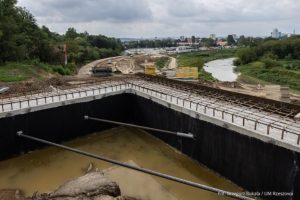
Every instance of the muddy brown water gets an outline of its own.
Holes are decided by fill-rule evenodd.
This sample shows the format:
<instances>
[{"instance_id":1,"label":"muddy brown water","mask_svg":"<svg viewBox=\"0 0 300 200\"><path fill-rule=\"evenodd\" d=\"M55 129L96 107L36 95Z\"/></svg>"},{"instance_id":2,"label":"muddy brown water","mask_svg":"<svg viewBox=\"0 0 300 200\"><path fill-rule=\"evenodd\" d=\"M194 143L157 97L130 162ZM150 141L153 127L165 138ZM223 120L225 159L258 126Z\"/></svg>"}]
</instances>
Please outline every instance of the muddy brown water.
<instances>
[{"instance_id":1,"label":"muddy brown water","mask_svg":"<svg viewBox=\"0 0 300 200\"><path fill-rule=\"evenodd\" d=\"M78 138L65 143L66 145L124 162L133 162L142 167L147 168L211 186L230 191L244 191L229 181L219 176L210 170L177 151L156 138L140 130L119 127L116 128ZM32 195L36 190L40 193L52 191L67 180L83 175L90 164L93 163L94 168L101 170L113 167L113 165L77 154L52 147L48 147L41 150L37 150L22 156L0 162L0 189L13 189L18 188L24 191L27 196ZM147 177L151 182L139 185L132 183L133 190L130 186L130 181L138 180L138 173L127 172L130 177L126 180L122 180L122 175L115 174L112 179L118 182L123 182L120 184L122 193L131 195L136 191L146 191L154 181L176 199L180 200L219 199L225 198L205 191L155 177ZM125 174L123 172L118 174Z\"/></svg>"}]
</instances>

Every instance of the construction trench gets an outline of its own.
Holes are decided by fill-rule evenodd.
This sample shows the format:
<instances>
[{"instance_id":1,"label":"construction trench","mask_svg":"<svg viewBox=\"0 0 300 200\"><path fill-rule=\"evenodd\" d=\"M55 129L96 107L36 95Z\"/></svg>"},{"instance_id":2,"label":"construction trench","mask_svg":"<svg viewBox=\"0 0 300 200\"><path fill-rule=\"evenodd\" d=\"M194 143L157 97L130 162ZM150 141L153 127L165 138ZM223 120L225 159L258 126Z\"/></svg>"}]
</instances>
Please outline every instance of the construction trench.
<instances>
[{"instance_id":1,"label":"construction trench","mask_svg":"<svg viewBox=\"0 0 300 200\"><path fill-rule=\"evenodd\" d=\"M16 137L16 133L21 130L28 135L59 143L91 133L111 128L115 125L83 119L87 115L93 117L134 124L168 130L194 134L196 139L181 138L154 132L150 132L155 136L170 145L249 191L273 191L291 193L295 194L288 199L300 199L300 193L300 138L300 123L292 118L300 112L300 107L295 105L224 91L199 85L179 82L157 77L140 76L124 80L114 80L84 85L79 88L70 88L50 93L41 93L1 100L0 109L0 124L2 128L0 136L0 159L2 160L43 147L42 144ZM287 197L265 195L264 199L287 199Z\"/></svg>"}]
</instances>

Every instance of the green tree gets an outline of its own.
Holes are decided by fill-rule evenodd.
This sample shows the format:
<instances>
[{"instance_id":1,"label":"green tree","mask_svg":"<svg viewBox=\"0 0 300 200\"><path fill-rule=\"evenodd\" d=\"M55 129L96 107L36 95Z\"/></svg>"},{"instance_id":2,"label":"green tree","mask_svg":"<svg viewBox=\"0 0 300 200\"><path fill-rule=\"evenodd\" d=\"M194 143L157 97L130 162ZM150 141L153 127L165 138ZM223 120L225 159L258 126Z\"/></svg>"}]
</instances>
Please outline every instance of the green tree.
<instances>
[{"instance_id":1,"label":"green tree","mask_svg":"<svg viewBox=\"0 0 300 200\"><path fill-rule=\"evenodd\" d=\"M211 47L215 46L215 41L213 39L209 38L202 38L201 40L202 46Z\"/></svg>"},{"instance_id":2,"label":"green tree","mask_svg":"<svg viewBox=\"0 0 300 200\"><path fill-rule=\"evenodd\" d=\"M246 39L244 35L241 35L238 40L237 43L238 46L246 46Z\"/></svg>"},{"instance_id":3,"label":"green tree","mask_svg":"<svg viewBox=\"0 0 300 200\"><path fill-rule=\"evenodd\" d=\"M254 50L249 48L242 48L244 49L239 49L237 52L237 54L240 59L242 64L246 64L256 60L257 58L257 57Z\"/></svg>"},{"instance_id":4,"label":"green tree","mask_svg":"<svg viewBox=\"0 0 300 200\"><path fill-rule=\"evenodd\" d=\"M192 36L191 39L192 39L192 43L195 43L196 41L196 40L195 36Z\"/></svg>"},{"instance_id":5,"label":"green tree","mask_svg":"<svg viewBox=\"0 0 300 200\"><path fill-rule=\"evenodd\" d=\"M69 27L65 34L65 37L70 39L74 39L79 36L78 35L78 34L75 28L71 27L70 29Z\"/></svg>"},{"instance_id":6,"label":"green tree","mask_svg":"<svg viewBox=\"0 0 300 200\"><path fill-rule=\"evenodd\" d=\"M82 63L88 60L96 59L109 56L119 55L123 49L123 46L120 40L100 35L95 36L90 35L86 32L82 33L78 33L74 28L69 28L64 35L60 35L51 31L45 26L40 27L38 26L34 17L29 11L24 8L18 7L16 6L17 0L0 0L0 64L9 61L37 60L45 63L56 64L62 64L63 58L62 45L67 43L69 56L71 62ZM72 70L71 68L67 70Z\"/></svg>"},{"instance_id":7,"label":"green tree","mask_svg":"<svg viewBox=\"0 0 300 200\"><path fill-rule=\"evenodd\" d=\"M17 15L17 10L16 12L15 6L17 2L16 0L0 0L0 30L1 34L0 41L0 62L4 62L11 59L16 58L16 53L17 47L15 34L17 33L18 29L15 19Z\"/></svg>"}]
</instances>

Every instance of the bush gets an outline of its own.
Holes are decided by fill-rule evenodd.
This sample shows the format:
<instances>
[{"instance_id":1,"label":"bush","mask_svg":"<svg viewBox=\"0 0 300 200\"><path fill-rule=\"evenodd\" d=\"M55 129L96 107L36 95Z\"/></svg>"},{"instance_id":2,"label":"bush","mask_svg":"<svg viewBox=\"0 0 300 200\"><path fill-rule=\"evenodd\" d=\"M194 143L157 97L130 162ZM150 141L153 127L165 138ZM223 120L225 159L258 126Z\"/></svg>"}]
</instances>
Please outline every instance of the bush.
<instances>
[{"instance_id":1,"label":"bush","mask_svg":"<svg viewBox=\"0 0 300 200\"><path fill-rule=\"evenodd\" d=\"M70 75L71 73L70 69L67 68L62 66L54 66L52 69L52 71L57 73L61 75Z\"/></svg>"},{"instance_id":2,"label":"bush","mask_svg":"<svg viewBox=\"0 0 300 200\"><path fill-rule=\"evenodd\" d=\"M241 60L238 58L233 61L234 66L238 66L242 64Z\"/></svg>"},{"instance_id":3,"label":"bush","mask_svg":"<svg viewBox=\"0 0 300 200\"><path fill-rule=\"evenodd\" d=\"M257 56L254 49L246 48L244 48L239 50L238 49L237 54L238 56L241 61L241 64L247 64L251 62L256 60L257 58Z\"/></svg>"},{"instance_id":4,"label":"bush","mask_svg":"<svg viewBox=\"0 0 300 200\"><path fill-rule=\"evenodd\" d=\"M261 60L264 64L264 67L267 68L272 68L277 66L280 64L278 62L270 58L264 58Z\"/></svg>"},{"instance_id":5,"label":"bush","mask_svg":"<svg viewBox=\"0 0 300 200\"><path fill-rule=\"evenodd\" d=\"M161 69L162 68L166 66L170 59L169 57L161 57L163 58L159 58L156 62L156 66Z\"/></svg>"},{"instance_id":6,"label":"bush","mask_svg":"<svg viewBox=\"0 0 300 200\"><path fill-rule=\"evenodd\" d=\"M69 63L64 67L67 69L68 69L70 74L71 74L76 71L76 67L77 68L75 64L73 63Z\"/></svg>"},{"instance_id":7,"label":"bush","mask_svg":"<svg viewBox=\"0 0 300 200\"><path fill-rule=\"evenodd\" d=\"M211 55L207 54L200 54L201 57L209 57Z\"/></svg>"},{"instance_id":8,"label":"bush","mask_svg":"<svg viewBox=\"0 0 300 200\"><path fill-rule=\"evenodd\" d=\"M265 54L264 54L263 58L268 58L273 60L277 60L278 58L278 56L273 54L274 53L269 52Z\"/></svg>"}]
</instances>

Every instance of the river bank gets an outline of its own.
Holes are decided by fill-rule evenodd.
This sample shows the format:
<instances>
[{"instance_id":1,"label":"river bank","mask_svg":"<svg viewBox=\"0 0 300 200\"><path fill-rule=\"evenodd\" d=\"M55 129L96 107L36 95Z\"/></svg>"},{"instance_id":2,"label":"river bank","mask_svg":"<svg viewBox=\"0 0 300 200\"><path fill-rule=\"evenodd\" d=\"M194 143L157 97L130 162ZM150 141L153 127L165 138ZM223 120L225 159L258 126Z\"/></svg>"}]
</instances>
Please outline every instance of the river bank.
<instances>
[{"instance_id":1,"label":"river bank","mask_svg":"<svg viewBox=\"0 0 300 200\"><path fill-rule=\"evenodd\" d=\"M279 85L288 86L292 89L296 90L300 93L300 73L299 68L300 60L279 60L273 62L274 66L269 67L262 61L257 61L249 63L244 65L240 65L236 67L236 71L242 74L240 81L254 83L258 83L262 84L267 83L277 84Z\"/></svg>"},{"instance_id":2,"label":"river bank","mask_svg":"<svg viewBox=\"0 0 300 200\"><path fill-rule=\"evenodd\" d=\"M231 58L235 56L236 50L234 49L223 49L221 50L207 51L188 53L182 53L175 56L177 60L179 68L180 67L198 67L199 73L199 78L200 80L209 81L213 81L217 80L212 76L212 74L208 72L203 69L205 63L216 60L220 59L224 59Z\"/></svg>"}]
</instances>

